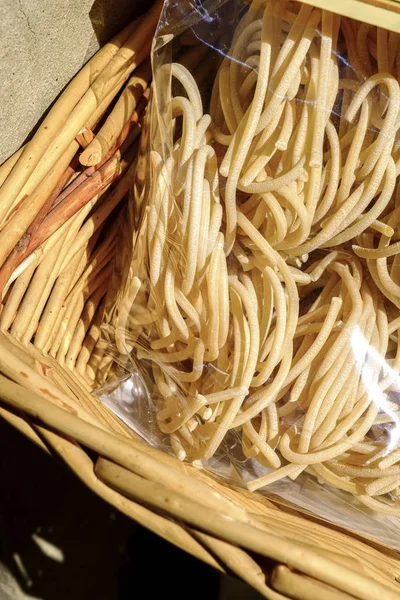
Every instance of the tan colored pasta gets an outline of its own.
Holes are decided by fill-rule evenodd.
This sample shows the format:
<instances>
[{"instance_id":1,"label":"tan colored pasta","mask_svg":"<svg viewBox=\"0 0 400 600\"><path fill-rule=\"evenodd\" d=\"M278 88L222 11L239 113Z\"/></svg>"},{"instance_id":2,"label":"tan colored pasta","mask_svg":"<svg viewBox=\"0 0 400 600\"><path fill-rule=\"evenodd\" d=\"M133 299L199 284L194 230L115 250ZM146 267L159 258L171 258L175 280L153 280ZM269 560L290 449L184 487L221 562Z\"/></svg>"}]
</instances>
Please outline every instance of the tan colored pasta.
<instances>
[{"instance_id":1,"label":"tan colored pasta","mask_svg":"<svg viewBox=\"0 0 400 600\"><path fill-rule=\"evenodd\" d=\"M180 459L208 461L226 440L241 439L241 454L271 470L247 485L253 491L288 476L294 480L304 472L329 485L357 496L363 504L385 513L400 515L400 412L397 400L400 382L400 261L399 257L400 194L395 192L400 171L399 118L400 92L394 56L399 46L399 36L295 2L265 0L253 3L236 29L228 55L223 59L215 78L208 115L193 75L181 64L164 65L160 70L160 82L175 81L165 96L165 132L156 140L151 157L152 185L134 255L135 288L120 318L124 330L120 346L133 344L139 357L151 361L157 401L157 420L161 431L170 436L171 447Z\"/></svg>"}]
</instances>

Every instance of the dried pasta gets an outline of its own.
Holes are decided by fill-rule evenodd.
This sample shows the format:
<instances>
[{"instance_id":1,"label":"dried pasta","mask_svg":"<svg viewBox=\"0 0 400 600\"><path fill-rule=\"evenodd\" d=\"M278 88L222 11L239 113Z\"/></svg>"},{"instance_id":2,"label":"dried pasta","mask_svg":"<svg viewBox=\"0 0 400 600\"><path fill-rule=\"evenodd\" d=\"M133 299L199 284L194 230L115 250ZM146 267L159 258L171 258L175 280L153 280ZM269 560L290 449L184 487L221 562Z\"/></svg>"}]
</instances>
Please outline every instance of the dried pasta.
<instances>
[{"instance_id":1,"label":"dried pasta","mask_svg":"<svg viewBox=\"0 0 400 600\"><path fill-rule=\"evenodd\" d=\"M155 384L158 426L180 460L203 461L210 460L233 431L240 436L242 455L264 465L266 474L248 483L249 490L259 489L288 476L294 480L304 472L333 487L349 492L372 509L400 516L400 319L397 312L400 307L400 194L396 191L400 167L399 36L296 2L280 0L254 1L239 23L228 51L218 68L210 98L205 101L196 84L196 67L190 71L182 64L164 65L155 76L169 90L164 110L165 139L154 145L150 155L151 189L134 250L134 295L124 309L122 342L149 364Z\"/></svg>"}]
</instances>

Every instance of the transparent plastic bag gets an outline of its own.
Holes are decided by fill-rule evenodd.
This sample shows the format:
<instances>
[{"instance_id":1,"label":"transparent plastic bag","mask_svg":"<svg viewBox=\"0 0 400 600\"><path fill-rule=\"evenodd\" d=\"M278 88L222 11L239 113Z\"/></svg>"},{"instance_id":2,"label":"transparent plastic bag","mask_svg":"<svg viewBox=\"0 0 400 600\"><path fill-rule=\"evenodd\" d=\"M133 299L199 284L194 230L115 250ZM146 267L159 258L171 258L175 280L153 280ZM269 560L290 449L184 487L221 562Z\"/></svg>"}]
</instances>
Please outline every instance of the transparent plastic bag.
<instances>
[{"instance_id":1,"label":"transparent plastic bag","mask_svg":"<svg viewBox=\"0 0 400 600\"><path fill-rule=\"evenodd\" d=\"M191 3L166 1L153 46L153 90L129 213L132 237L125 249L123 289L105 329L120 369L99 393L105 403L148 442L231 481L282 499L304 510L400 549L400 315L399 227L400 197L397 184L400 171L400 35L296 2L221 0Z\"/></svg>"}]
</instances>

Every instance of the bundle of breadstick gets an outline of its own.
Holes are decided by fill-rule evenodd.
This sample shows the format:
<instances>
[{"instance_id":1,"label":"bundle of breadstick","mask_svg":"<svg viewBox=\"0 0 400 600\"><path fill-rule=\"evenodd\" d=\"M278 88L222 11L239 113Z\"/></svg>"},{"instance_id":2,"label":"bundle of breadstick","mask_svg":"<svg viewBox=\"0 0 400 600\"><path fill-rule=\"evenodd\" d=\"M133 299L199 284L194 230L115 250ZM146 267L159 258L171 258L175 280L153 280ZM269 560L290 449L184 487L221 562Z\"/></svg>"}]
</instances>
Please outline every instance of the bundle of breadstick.
<instances>
[{"instance_id":1,"label":"bundle of breadstick","mask_svg":"<svg viewBox=\"0 0 400 600\"><path fill-rule=\"evenodd\" d=\"M288 476L294 480L304 472L331 486L351 493L370 508L400 516L400 293L399 248L400 198L396 186L400 168L400 36L290 0L255 0L240 20L216 75L210 97L200 95L196 73L205 68L188 69L178 62L163 65L155 74L155 110L162 110L154 129L150 159L152 184L134 254L133 271L120 332L126 347L151 366L159 429L169 436L171 447L181 460L206 461L215 454L233 430L240 435L243 455L265 466L265 475L247 484L254 491Z\"/></svg>"}]
</instances>

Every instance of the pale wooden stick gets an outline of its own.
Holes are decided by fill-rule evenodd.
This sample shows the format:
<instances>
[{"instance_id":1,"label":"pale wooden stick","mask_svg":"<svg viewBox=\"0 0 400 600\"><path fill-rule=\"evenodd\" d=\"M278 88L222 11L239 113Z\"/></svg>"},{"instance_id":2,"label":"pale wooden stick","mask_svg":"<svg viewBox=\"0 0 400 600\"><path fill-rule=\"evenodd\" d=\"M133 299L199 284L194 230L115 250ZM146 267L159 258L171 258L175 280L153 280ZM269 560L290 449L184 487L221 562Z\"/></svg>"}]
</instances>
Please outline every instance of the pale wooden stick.
<instances>
[{"instance_id":1,"label":"pale wooden stick","mask_svg":"<svg viewBox=\"0 0 400 600\"><path fill-rule=\"evenodd\" d=\"M63 244L67 242L68 238L68 230L63 229L60 233L58 241L50 253L46 254L45 258L37 268L26 293L19 308L11 328L11 333L15 338L20 339L26 343L31 340L29 332L33 333L36 328L40 314L40 306L43 307L46 301L58 271L57 266L60 262L60 254ZM39 314L36 313L39 305ZM46 294L46 287L49 292Z\"/></svg>"},{"instance_id":2,"label":"pale wooden stick","mask_svg":"<svg viewBox=\"0 0 400 600\"><path fill-rule=\"evenodd\" d=\"M300 544L261 531L255 527L239 521L232 525L232 519L214 509L204 507L200 502L188 498L159 484L113 464L106 460L100 458L96 467L96 472L101 479L122 493L148 503L160 510L165 511L175 518L180 519L194 527L219 537L226 541L290 566L341 591L363 600L375 600L380 597L390 600L396 600L398 594L388 587L354 571Z\"/></svg>"},{"instance_id":3,"label":"pale wooden stick","mask_svg":"<svg viewBox=\"0 0 400 600\"><path fill-rule=\"evenodd\" d=\"M0 270L0 290L12 273L19 261L23 260L23 257L33 252L61 227L79 212L84 206L91 206L101 198L113 182L118 178L121 173L121 165L118 156L114 156L100 169L73 191L51 210L43 220L37 230L27 241L27 243L21 247L13 250L6 262Z\"/></svg>"},{"instance_id":4,"label":"pale wooden stick","mask_svg":"<svg viewBox=\"0 0 400 600\"><path fill-rule=\"evenodd\" d=\"M75 231L74 227L78 228L81 222L79 219L83 219L90 207L85 207L78 216L71 221L65 224L56 232L53 235L44 246L44 252L34 260L30 267L26 270L24 274L20 276L15 284L4 309L0 323L1 327L5 330L9 328L16 315L17 310L24 294L35 270L41 263L44 258L52 255L55 247L64 235L72 225L72 235ZM20 312L19 318L27 320ZM29 291L32 302L32 293L30 288Z\"/></svg>"},{"instance_id":5,"label":"pale wooden stick","mask_svg":"<svg viewBox=\"0 0 400 600\"><path fill-rule=\"evenodd\" d=\"M43 441L38 435L35 431L26 420L18 416L12 412L0 406L0 417L14 427L21 433L36 445L43 450L48 454L50 454L49 448L45 445Z\"/></svg>"},{"instance_id":6,"label":"pale wooden stick","mask_svg":"<svg viewBox=\"0 0 400 600\"><path fill-rule=\"evenodd\" d=\"M44 306L48 307L49 303L49 296L53 290L53 286L60 273L60 269L64 256L64 248L69 246L86 215L89 211L89 207L85 206L79 214L72 218L70 220L66 225L66 233L62 240L60 248L54 250L58 255L50 276L48 278L44 291L35 311L22 339L22 340L26 342L30 340L39 324L42 320L42 313ZM33 281L30 287L30 292L33 285ZM51 305L54 310L54 301ZM22 308L20 312L24 312ZM41 268L41 265L38 270L38 272Z\"/></svg>"},{"instance_id":7,"label":"pale wooden stick","mask_svg":"<svg viewBox=\"0 0 400 600\"><path fill-rule=\"evenodd\" d=\"M41 375L31 366L26 361L26 351L18 351L13 342L2 335L0 339L0 370L11 379L27 389L31 392L36 391L40 391L44 398L48 398L51 402L59 405L74 415L78 415L87 422L90 422L99 426L99 422L89 412L84 409L71 397L62 392L59 388L52 384L49 378Z\"/></svg>"},{"instance_id":8,"label":"pale wooden stick","mask_svg":"<svg viewBox=\"0 0 400 600\"><path fill-rule=\"evenodd\" d=\"M95 380L97 385L102 385L109 381L112 381L111 373L115 364L113 356L105 352L99 365L96 374Z\"/></svg>"},{"instance_id":9,"label":"pale wooden stick","mask_svg":"<svg viewBox=\"0 0 400 600\"><path fill-rule=\"evenodd\" d=\"M34 309L29 320L27 317L28 310L25 312L22 304L20 308L19 314L24 314L25 323L20 323L22 333L21 337L21 341L26 344L31 340L35 333L40 320L43 309L48 299L55 281L57 278L62 257L62 246L65 242L67 245L71 237L67 231L61 239L59 244L52 253L53 257L45 267L45 260L41 263L36 272L38 280L43 279L44 286L36 287L35 276L29 286L28 295L32 297L32 306Z\"/></svg>"},{"instance_id":10,"label":"pale wooden stick","mask_svg":"<svg viewBox=\"0 0 400 600\"><path fill-rule=\"evenodd\" d=\"M273 571L271 577L271 584L274 589L284 594L284 598L291 598L294 600L301 600L305 598L308 600L353 600L354 596L337 590L332 587L306 576L293 572L284 565L278 565Z\"/></svg>"},{"instance_id":11,"label":"pale wooden stick","mask_svg":"<svg viewBox=\"0 0 400 600\"><path fill-rule=\"evenodd\" d=\"M66 330L68 326L68 323L75 308L78 303L80 304L82 310L84 305L83 294L75 294L68 303L64 302L63 305L63 309L59 317L56 322L51 339L52 343L48 351L51 356L55 358L62 342ZM83 270L85 266L86 261L83 262Z\"/></svg>"},{"instance_id":12,"label":"pale wooden stick","mask_svg":"<svg viewBox=\"0 0 400 600\"><path fill-rule=\"evenodd\" d=\"M32 194L22 203L0 232L0 267L11 251L18 242L29 226L56 186L59 180L71 161L76 151L76 142L73 142L68 145L63 154Z\"/></svg>"},{"instance_id":13,"label":"pale wooden stick","mask_svg":"<svg viewBox=\"0 0 400 600\"><path fill-rule=\"evenodd\" d=\"M24 149L10 174L0 189L0 223L17 197L26 182L37 166L44 153L59 131L65 119L115 55L130 35L136 24L132 23L102 48L96 54L83 68L71 82L64 91L42 123L32 139ZM73 136L69 140L67 146L73 140Z\"/></svg>"},{"instance_id":14,"label":"pale wooden stick","mask_svg":"<svg viewBox=\"0 0 400 600\"><path fill-rule=\"evenodd\" d=\"M7 331L11 326L14 320L23 297L28 287L36 269L39 259L37 256L34 262L29 266L15 282L5 305L0 316L0 329L3 331Z\"/></svg>"},{"instance_id":15,"label":"pale wooden stick","mask_svg":"<svg viewBox=\"0 0 400 600\"><path fill-rule=\"evenodd\" d=\"M147 59L134 73L127 83L123 91L109 116L104 124L91 142L80 156L79 160L82 165L90 166L98 164L107 153L116 141L123 129L130 119L132 114L136 108L143 93L148 86L151 79L151 66L150 59Z\"/></svg>"},{"instance_id":16,"label":"pale wooden stick","mask_svg":"<svg viewBox=\"0 0 400 600\"><path fill-rule=\"evenodd\" d=\"M34 263L38 266L47 253L51 251L57 242L61 233L60 230L62 231L65 225L64 225L56 232L43 244L34 252L27 257L15 270L8 281L3 291L3 298L13 282L19 278L24 272L27 269Z\"/></svg>"},{"instance_id":17,"label":"pale wooden stick","mask_svg":"<svg viewBox=\"0 0 400 600\"><path fill-rule=\"evenodd\" d=\"M109 238L107 241L111 243L103 243L101 246L90 259L89 265L82 274L71 290L68 294L67 299L84 288L87 283L97 275L115 254L114 250L116 242L115 238Z\"/></svg>"},{"instance_id":18,"label":"pale wooden stick","mask_svg":"<svg viewBox=\"0 0 400 600\"><path fill-rule=\"evenodd\" d=\"M75 255L66 268L60 268L57 280L47 303L36 332L34 343L38 348L44 348L48 341L62 307L64 301L70 291L72 282L75 277L79 279L83 272L90 253L90 248L86 245ZM81 226L81 219L82 215L79 215L78 225ZM64 260L64 256L61 258Z\"/></svg>"},{"instance_id":19,"label":"pale wooden stick","mask_svg":"<svg viewBox=\"0 0 400 600\"><path fill-rule=\"evenodd\" d=\"M270 600L286 600L286 595L285 597L271 589L265 582L266 577L259 565L243 550L226 542L199 531L192 530L194 537L201 541L203 545L210 549L214 556L218 557L221 562L227 566L229 570L258 591L262 596Z\"/></svg>"},{"instance_id":20,"label":"pale wooden stick","mask_svg":"<svg viewBox=\"0 0 400 600\"><path fill-rule=\"evenodd\" d=\"M84 420L46 400L33 391L27 396L24 388L0 374L0 397L9 405L22 410L33 417L38 419L45 425L60 432L102 455L112 459L115 454L115 460L136 471L142 476L151 477L158 481L161 486L165 485L169 490L174 489L178 490L189 497L195 496L209 510L220 510L222 515L229 515L229 518L244 522L248 521L248 517L243 509L228 501L206 484L195 479L139 449L121 437L110 433Z\"/></svg>"},{"instance_id":21,"label":"pale wooden stick","mask_svg":"<svg viewBox=\"0 0 400 600\"><path fill-rule=\"evenodd\" d=\"M84 484L96 494L134 521L139 523L157 535L187 552L198 559L218 570L223 570L219 564L210 553L206 551L184 527L140 505L129 500L108 487L96 477L92 462L84 450L74 443L42 427L37 426L37 429L43 437L55 450L65 462Z\"/></svg>"},{"instance_id":22,"label":"pale wooden stick","mask_svg":"<svg viewBox=\"0 0 400 600\"><path fill-rule=\"evenodd\" d=\"M88 282L86 286L83 290L78 290L71 298L71 304L73 308L69 315L68 321L60 329L62 332L62 338L56 356L58 362L62 365L64 364L66 354L69 348L76 326L81 315L87 299L92 295L103 282L109 280L112 270L112 264L109 264L99 273L97 277ZM73 300L76 297L77 299L74 303Z\"/></svg>"},{"instance_id":23,"label":"pale wooden stick","mask_svg":"<svg viewBox=\"0 0 400 600\"><path fill-rule=\"evenodd\" d=\"M108 288L109 282L107 279L94 293L87 301L83 311L76 326L65 360L67 368L72 369L74 368L76 359L81 349L86 333L89 328L98 308L100 301L106 293Z\"/></svg>"},{"instance_id":24,"label":"pale wooden stick","mask_svg":"<svg viewBox=\"0 0 400 600\"><path fill-rule=\"evenodd\" d=\"M105 305L106 305L106 297L104 297L95 315L95 317L83 342L76 365L76 370L84 377L86 372L86 367L95 346L100 337L101 331L101 326L103 321Z\"/></svg>"},{"instance_id":25,"label":"pale wooden stick","mask_svg":"<svg viewBox=\"0 0 400 600\"><path fill-rule=\"evenodd\" d=\"M96 374L98 370L106 350L107 345L105 341L100 339L100 335L99 335L88 362L86 369L86 375L89 379L91 386L96 378Z\"/></svg>"},{"instance_id":26,"label":"pale wooden stick","mask_svg":"<svg viewBox=\"0 0 400 600\"><path fill-rule=\"evenodd\" d=\"M24 150L26 145L24 145L19 149L15 153L2 163L0 167L0 187L4 183L5 179L6 179L21 155Z\"/></svg>"},{"instance_id":27,"label":"pale wooden stick","mask_svg":"<svg viewBox=\"0 0 400 600\"><path fill-rule=\"evenodd\" d=\"M55 341L57 335L67 307L65 303L65 299L75 277L79 277L84 270L87 263L87 251L85 247L74 257L70 264L70 268L65 269L57 281L45 310L45 311L37 333L44 336L39 338L37 344L43 345L43 350L46 355L50 351ZM43 331L40 329L43 323ZM43 341L47 338L47 341Z\"/></svg>"},{"instance_id":28,"label":"pale wooden stick","mask_svg":"<svg viewBox=\"0 0 400 600\"><path fill-rule=\"evenodd\" d=\"M99 206L90 218L86 221L66 256L64 262L63 267L65 267L74 255L84 246L94 233L104 222L114 209L121 201L132 187L134 182L136 166L134 162L128 169L126 173L120 180L112 191Z\"/></svg>"},{"instance_id":29,"label":"pale wooden stick","mask_svg":"<svg viewBox=\"0 0 400 600\"><path fill-rule=\"evenodd\" d=\"M36 169L26 183L7 214L8 218L11 211L20 203L23 198L33 192L44 177L62 154L63 146L60 145L57 137L45 153ZM95 127L119 91L128 76L123 74L116 84L109 93L104 100L102 100L95 112L91 116L77 135L76 139L73 143L77 152L79 151L81 135L82 131L90 130Z\"/></svg>"}]
</instances>

